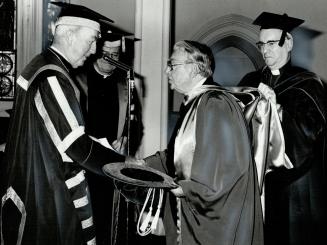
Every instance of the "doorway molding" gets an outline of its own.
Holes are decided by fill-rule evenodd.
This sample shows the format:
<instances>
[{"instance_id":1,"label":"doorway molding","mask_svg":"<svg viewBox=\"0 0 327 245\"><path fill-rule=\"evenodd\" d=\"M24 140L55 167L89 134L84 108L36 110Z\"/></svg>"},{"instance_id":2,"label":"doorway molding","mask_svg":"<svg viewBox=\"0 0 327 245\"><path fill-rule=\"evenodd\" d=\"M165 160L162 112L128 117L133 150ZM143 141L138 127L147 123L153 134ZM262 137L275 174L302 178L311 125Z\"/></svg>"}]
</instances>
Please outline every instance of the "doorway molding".
<instances>
[{"instance_id":1,"label":"doorway molding","mask_svg":"<svg viewBox=\"0 0 327 245\"><path fill-rule=\"evenodd\" d=\"M253 20L247 17L241 15L235 14L229 14L217 18L210 21L203 25L198 32L194 34L190 39L201 42L206 44L212 49L213 53L219 52L223 49L230 47L234 47L240 50L246 54L249 58L255 67L257 69L264 65L261 54L260 53L256 46L256 44L260 30L259 27L252 24Z\"/></svg>"}]
</instances>

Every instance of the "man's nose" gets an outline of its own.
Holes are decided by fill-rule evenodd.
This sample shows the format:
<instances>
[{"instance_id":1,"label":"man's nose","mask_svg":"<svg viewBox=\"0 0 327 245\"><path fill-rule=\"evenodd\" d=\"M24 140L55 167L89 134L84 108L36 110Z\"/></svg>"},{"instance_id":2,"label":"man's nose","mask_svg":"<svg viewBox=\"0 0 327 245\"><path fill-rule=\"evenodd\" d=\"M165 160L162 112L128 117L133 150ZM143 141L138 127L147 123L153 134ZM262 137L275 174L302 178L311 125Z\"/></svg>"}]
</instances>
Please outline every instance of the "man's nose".
<instances>
[{"instance_id":1,"label":"man's nose","mask_svg":"<svg viewBox=\"0 0 327 245\"><path fill-rule=\"evenodd\" d=\"M267 45L263 45L261 48L261 53L263 54L267 53L268 47L267 49Z\"/></svg>"},{"instance_id":2,"label":"man's nose","mask_svg":"<svg viewBox=\"0 0 327 245\"><path fill-rule=\"evenodd\" d=\"M267 53L267 52L269 48L269 47L266 43L262 45L261 49L261 53L263 53L263 54Z\"/></svg>"}]
</instances>

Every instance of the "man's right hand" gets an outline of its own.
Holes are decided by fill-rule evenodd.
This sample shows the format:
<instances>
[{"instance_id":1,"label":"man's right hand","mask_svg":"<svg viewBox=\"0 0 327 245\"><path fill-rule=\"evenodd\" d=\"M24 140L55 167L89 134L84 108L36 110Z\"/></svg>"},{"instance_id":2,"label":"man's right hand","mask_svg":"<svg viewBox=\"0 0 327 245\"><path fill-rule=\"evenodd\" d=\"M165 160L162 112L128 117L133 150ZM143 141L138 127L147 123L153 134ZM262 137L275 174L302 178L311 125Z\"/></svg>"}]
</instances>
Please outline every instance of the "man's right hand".
<instances>
[{"instance_id":1,"label":"man's right hand","mask_svg":"<svg viewBox=\"0 0 327 245\"><path fill-rule=\"evenodd\" d=\"M267 85L263 83L260 83L258 87L258 90L263 94L265 98L275 104L277 104L276 97L276 95L273 89Z\"/></svg>"},{"instance_id":2,"label":"man's right hand","mask_svg":"<svg viewBox=\"0 0 327 245\"><path fill-rule=\"evenodd\" d=\"M128 164L132 164L141 166L145 166L146 164L146 162L142 159L137 159L133 157L129 156L127 156L125 160L125 163Z\"/></svg>"}]
</instances>

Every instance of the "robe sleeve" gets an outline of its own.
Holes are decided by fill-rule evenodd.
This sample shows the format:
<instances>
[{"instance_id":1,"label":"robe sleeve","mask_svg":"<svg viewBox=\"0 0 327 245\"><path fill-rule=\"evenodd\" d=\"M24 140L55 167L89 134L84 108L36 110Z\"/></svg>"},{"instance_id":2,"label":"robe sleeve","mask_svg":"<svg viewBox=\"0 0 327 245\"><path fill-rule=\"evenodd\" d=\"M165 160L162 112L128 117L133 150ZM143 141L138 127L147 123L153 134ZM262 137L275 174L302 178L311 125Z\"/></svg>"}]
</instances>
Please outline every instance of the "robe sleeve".
<instances>
[{"instance_id":1,"label":"robe sleeve","mask_svg":"<svg viewBox=\"0 0 327 245\"><path fill-rule=\"evenodd\" d=\"M317 81L311 80L302 87L296 87L291 89L284 97L282 102L283 112L283 119L284 117L284 113L287 119L286 124L293 124L293 128L305 139L312 143L316 140L318 136L322 131L324 127L325 123L325 116L324 107L326 103L325 96L325 90ZM286 130L290 125L285 125L284 130Z\"/></svg>"},{"instance_id":2,"label":"robe sleeve","mask_svg":"<svg viewBox=\"0 0 327 245\"><path fill-rule=\"evenodd\" d=\"M196 143L190 179L177 181L182 188L185 195L185 201L190 205L192 209L197 211L198 213L217 216L217 212L222 212L224 203L237 184L237 182L241 182L241 178L247 174L251 160L251 152L248 133L244 118L238 105L232 101L229 95L224 94L216 95L203 98L198 108L196 123Z\"/></svg>"},{"instance_id":3,"label":"robe sleeve","mask_svg":"<svg viewBox=\"0 0 327 245\"><path fill-rule=\"evenodd\" d=\"M326 113L326 106L325 91L321 84L315 80L311 79L301 83L282 93L277 98L277 102L281 104L282 108L282 125L285 141L286 154L287 154L294 167L293 169L277 168L267 174L267 175L271 181L281 184L288 184L297 179L309 170L312 166L312 164L318 164L320 163L312 160L312 156L323 154L318 151L322 148L318 144L324 145L321 141L326 123L325 119Z\"/></svg>"},{"instance_id":4,"label":"robe sleeve","mask_svg":"<svg viewBox=\"0 0 327 245\"><path fill-rule=\"evenodd\" d=\"M110 162L124 161L125 157L111 150L104 147L87 136L84 130L84 122L81 110L73 88L69 81L59 73L56 72L51 75L47 75L36 91L34 99L41 121L42 119L51 139L63 159L64 162L76 162L88 169L99 174L103 174L102 170L102 166Z\"/></svg>"},{"instance_id":5,"label":"robe sleeve","mask_svg":"<svg viewBox=\"0 0 327 245\"><path fill-rule=\"evenodd\" d=\"M315 145L317 141L324 131L325 125L325 108L326 103L325 96L325 91L321 85L321 84L314 80L309 80L302 83L302 86L298 86L291 89L280 95L280 97L283 113L283 119L282 124L286 146L286 152L289 156L295 168L290 172L302 171L301 168L305 169L309 167L309 165L313 162L309 160L314 153Z\"/></svg>"},{"instance_id":6,"label":"robe sleeve","mask_svg":"<svg viewBox=\"0 0 327 245\"><path fill-rule=\"evenodd\" d=\"M168 174L167 163L167 150L163 150L165 151L159 151L157 152L153 155L149 156L144 159L147 165L158 170L167 174Z\"/></svg>"}]
</instances>

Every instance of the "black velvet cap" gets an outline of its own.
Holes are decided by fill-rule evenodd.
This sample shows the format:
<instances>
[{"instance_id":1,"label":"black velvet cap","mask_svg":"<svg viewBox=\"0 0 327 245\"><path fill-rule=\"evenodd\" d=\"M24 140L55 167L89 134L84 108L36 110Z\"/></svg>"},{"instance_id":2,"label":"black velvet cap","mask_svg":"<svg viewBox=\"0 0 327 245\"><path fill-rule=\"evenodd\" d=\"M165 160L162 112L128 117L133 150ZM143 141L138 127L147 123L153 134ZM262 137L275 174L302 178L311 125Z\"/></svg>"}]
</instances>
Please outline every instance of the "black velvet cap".
<instances>
[{"instance_id":1,"label":"black velvet cap","mask_svg":"<svg viewBox=\"0 0 327 245\"><path fill-rule=\"evenodd\" d=\"M105 174L111 178L120 182L132 185L141 187L154 188L160 188L167 189L176 188L177 186L171 177L162 172L147 166L143 166L131 164L127 164L123 162L117 162L115 163L110 163L103 166L103 170Z\"/></svg>"},{"instance_id":2,"label":"black velvet cap","mask_svg":"<svg viewBox=\"0 0 327 245\"><path fill-rule=\"evenodd\" d=\"M114 21L103 15L91 9L81 5L67 3L61 2L53 2L53 1L49 3L56 5L56 6L61 7L61 11L59 15L59 18L64 16L77 17L92 20L100 23L114 22Z\"/></svg>"},{"instance_id":3,"label":"black velvet cap","mask_svg":"<svg viewBox=\"0 0 327 245\"><path fill-rule=\"evenodd\" d=\"M290 17L286 14L281 15L267 12L263 12L254 20L253 24L261 27L261 29L279 29L288 32L292 31L295 28L300 25L304 22L304 20L292 17Z\"/></svg>"},{"instance_id":4,"label":"black velvet cap","mask_svg":"<svg viewBox=\"0 0 327 245\"><path fill-rule=\"evenodd\" d=\"M173 180L172 178L164 173L147 166L143 166L131 164L127 164L123 162L113 162L115 163L110 163L103 166L103 171L113 182L115 187L127 200L132 202L138 205L144 205L145 201L146 201L149 188L167 190L179 187ZM159 206L158 205L159 198L153 196L153 207ZM159 191L157 191L157 197L158 197Z\"/></svg>"}]
</instances>

